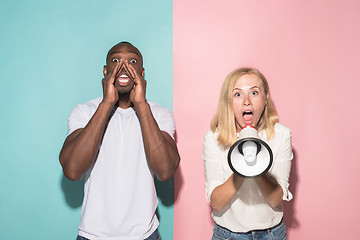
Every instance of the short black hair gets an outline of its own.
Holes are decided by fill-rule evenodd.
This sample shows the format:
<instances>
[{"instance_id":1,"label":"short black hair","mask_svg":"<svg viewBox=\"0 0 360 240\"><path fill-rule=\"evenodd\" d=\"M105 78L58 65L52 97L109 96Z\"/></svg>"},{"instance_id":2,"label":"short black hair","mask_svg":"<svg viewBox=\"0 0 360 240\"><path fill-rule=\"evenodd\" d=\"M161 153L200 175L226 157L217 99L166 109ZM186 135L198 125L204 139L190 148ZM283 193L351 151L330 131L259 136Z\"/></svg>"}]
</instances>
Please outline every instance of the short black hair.
<instances>
[{"instance_id":1,"label":"short black hair","mask_svg":"<svg viewBox=\"0 0 360 240\"><path fill-rule=\"evenodd\" d=\"M140 54L141 59L142 57L141 52L132 44L131 43L126 41L121 41L123 42L120 42L116 44L112 47L111 47L106 56L106 64L108 64L108 62L111 52L112 49L117 46L123 44L131 45L133 47L137 49Z\"/></svg>"}]
</instances>

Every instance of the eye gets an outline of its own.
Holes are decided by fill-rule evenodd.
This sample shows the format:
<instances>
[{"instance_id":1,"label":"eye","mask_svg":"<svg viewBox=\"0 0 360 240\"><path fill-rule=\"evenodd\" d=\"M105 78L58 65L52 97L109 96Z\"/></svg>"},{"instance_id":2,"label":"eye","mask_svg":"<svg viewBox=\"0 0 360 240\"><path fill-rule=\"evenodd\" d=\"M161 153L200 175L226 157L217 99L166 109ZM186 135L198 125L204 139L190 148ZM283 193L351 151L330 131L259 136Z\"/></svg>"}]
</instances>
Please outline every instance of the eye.
<instances>
[{"instance_id":1,"label":"eye","mask_svg":"<svg viewBox=\"0 0 360 240\"><path fill-rule=\"evenodd\" d=\"M234 94L234 97L240 97L241 95L241 94L237 92L237 93Z\"/></svg>"},{"instance_id":2,"label":"eye","mask_svg":"<svg viewBox=\"0 0 360 240\"><path fill-rule=\"evenodd\" d=\"M130 63L137 63L137 60L136 59L132 59L131 58Z\"/></svg>"},{"instance_id":3,"label":"eye","mask_svg":"<svg viewBox=\"0 0 360 240\"><path fill-rule=\"evenodd\" d=\"M258 91L253 91L252 94L254 96L258 95Z\"/></svg>"},{"instance_id":4,"label":"eye","mask_svg":"<svg viewBox=\"0 0 360 240\"><path fill-rule=\"evenodd\" d=\"M120 62L120 61L118 58L114 58L110 61L115 62Z\"/></svg>"}]
</instances>

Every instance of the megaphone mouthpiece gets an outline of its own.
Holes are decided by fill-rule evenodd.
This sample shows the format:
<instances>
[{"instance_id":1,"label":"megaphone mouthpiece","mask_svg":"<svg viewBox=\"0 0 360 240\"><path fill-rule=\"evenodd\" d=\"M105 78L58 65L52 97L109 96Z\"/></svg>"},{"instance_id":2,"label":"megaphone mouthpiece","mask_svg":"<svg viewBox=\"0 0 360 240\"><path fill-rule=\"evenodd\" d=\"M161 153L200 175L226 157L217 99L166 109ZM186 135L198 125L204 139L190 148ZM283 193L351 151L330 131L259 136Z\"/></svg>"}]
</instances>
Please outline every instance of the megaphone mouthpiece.
<instances>
[{"instance_id":1,"label":"megaphone mouthpiece","mask_svg":"<svg viewBox=\"0 0 360 240\"><path fill-rule=\"evenodd\" d=\"M257 142L251 141L245 141L247 142L243 142L243 144L239 144L238 148L240 153L244 156L246 163L251 166L257 163L256 162L257 155L259 152L261 148L260 144L255 143Z\"/></svg>"}]
</instances>

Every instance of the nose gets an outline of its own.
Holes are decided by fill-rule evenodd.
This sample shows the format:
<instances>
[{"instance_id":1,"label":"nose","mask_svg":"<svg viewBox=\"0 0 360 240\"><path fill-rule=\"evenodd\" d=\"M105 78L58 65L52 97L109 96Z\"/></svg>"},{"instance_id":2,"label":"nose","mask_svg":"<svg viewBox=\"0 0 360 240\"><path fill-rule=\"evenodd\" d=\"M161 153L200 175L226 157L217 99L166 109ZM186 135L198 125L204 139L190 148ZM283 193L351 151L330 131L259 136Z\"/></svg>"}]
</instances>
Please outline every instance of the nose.
<instances>
[{"instance_id":1,"label":"nose","mask_svg":"<svg viewBox=\"0 0 360 240\"><path fill-rule=\"evenodd\" d=\"M244 106L248 106L252 104L251 103L249 96L245 94L244 101L243 99L243 104Z\"/></svg>"},{"instance_id":2,"label":"nose","mask_svg":"<svg viewBox=\"0 0 360 240\"><path fill-rule=\"evenodd\" d=\"M120 63L120 67L119 71L121 72L123 70L127 71L126 70L125 60L126 61L123 57L122 59L121 57L120 61L119 65Z\"/></svg>"}]
</instances>

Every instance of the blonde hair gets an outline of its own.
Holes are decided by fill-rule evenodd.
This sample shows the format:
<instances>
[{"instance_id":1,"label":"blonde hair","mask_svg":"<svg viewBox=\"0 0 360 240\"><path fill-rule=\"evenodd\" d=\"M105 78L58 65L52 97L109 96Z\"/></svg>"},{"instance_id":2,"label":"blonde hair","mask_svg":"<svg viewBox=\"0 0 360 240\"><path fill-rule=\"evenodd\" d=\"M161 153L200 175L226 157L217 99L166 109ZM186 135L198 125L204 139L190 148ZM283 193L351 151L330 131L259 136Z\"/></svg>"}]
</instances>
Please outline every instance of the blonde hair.
<instances>
[{"instance_id":1,"label":"blonde hair","mask_svg":"<svg viewBox=\"0 0 360 240\"><path fill-rule=\"evenodd\" d=\"M230 147L237 139L236 130L235 118L232 105L233 100L233 96L232 92L236 82L241 76L248 74L253 74L259 77L263 84L264 89L267 96L267 103L256 127L257 127L258 131L265 130L266 135L268 140L274 135L275 129L275 125L278 121L278 115L274 106L271 99L270 91L268 83L264 75L258 70L254 68L246 67L242 67L244 68L239 68L231 72L226 78L222 86L218 107L215 115L212 120L210 126L213 133L218 132L218 143L226 148Z\"/></svg>"}]
</instances>

